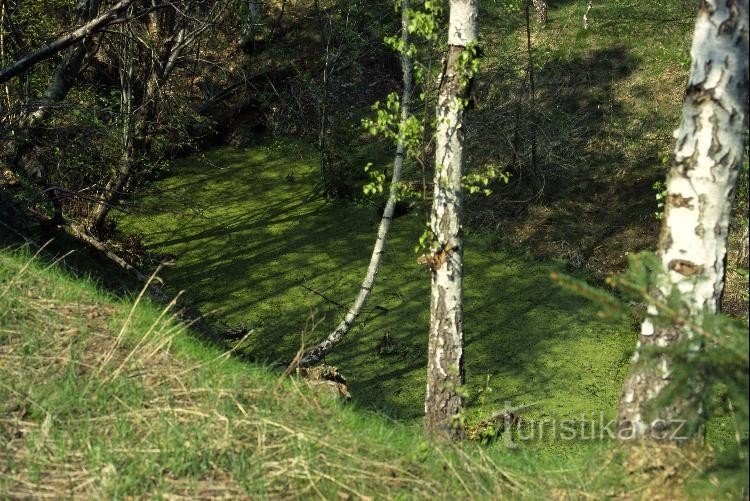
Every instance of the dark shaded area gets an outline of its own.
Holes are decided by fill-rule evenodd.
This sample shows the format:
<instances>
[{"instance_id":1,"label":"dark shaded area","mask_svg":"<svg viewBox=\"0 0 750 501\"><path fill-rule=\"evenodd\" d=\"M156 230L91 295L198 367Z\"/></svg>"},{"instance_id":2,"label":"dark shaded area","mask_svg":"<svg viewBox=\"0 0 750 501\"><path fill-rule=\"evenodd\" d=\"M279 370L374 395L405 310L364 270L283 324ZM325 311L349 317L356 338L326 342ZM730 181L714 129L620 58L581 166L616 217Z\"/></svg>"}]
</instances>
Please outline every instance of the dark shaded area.
<instances>
[{"instance_id":1,"label":"dark shaded area","mask_svg":"<svg viewBox=\"0 0 750 501\"><path fill-rule=\"evenodd\" d=\"M494 195L469 199L467 213L472 225L487 228L511 227L518 238L541 256L563 258L577 268L585 265L601 274L624 266L624 252L652 247L659 224L653 217L654 206L652 184L662 176L658 169L661 143L641 144L640 163L635 165L625 158L622 145L640 141L641 137L626 137L643 131L622 130L617 126L632 118L632 112L614 97L614 86L631 75L640 64L624 46L617 46L593 51L569 60L550 59L535 70L536 90L534 102L530 100L527 81L519 92L512 87L501 87L485 97L489 103L471 115L477 125L472 128L473 161L479 164L513 158L518 159L507 167L512 176L508 185L495 185ZM536 163L531 160L531 138L536 138ZM500 77L505 70L501 66L485 78ZM493 148L479 149L478 144L488 139ZM508 102L497 110L490 102Z\"/></svg>"}]
</instances>

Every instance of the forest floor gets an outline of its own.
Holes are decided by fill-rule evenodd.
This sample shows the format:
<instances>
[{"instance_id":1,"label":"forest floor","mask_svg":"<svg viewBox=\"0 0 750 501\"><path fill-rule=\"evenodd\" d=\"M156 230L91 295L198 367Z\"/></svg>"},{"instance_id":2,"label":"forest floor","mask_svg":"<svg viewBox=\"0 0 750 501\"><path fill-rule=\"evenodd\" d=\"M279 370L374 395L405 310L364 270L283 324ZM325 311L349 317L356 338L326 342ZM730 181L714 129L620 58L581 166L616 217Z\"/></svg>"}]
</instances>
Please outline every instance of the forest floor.
<instances>
[{"instance_id":1,"label":"forest floor","mask_svg":"<svg viewBox=\"0 0 750 501\"><path fill-rule=\"evenodd\" d=\"M663 179L689 62L689 34L693 19L692 10L678 5L644 7L642 23L617 21L634 14L628 2L614 2L590 12L590 28L582 29L579 10L572 2L553 9L547 27L533 27L537 88L539 154L548 187L519 214L503 217L504 191L469 203L470 224L467 228L465 294L466 363L469 425L477 425L499 409L520 406L528 419L577 419L593 415L613 416L639 323L599 319L596 306L553 284L549 274L562 271L593 282L623 266L629 252L653 248L658 227L655 181ZM245 149L223 148L174 163L169 174L136 202L134 214L119 219L120 231L141 238L147 250L175 259L162 273L172 293L184 290L188 301L230 325L251 332L238 351L250 359L283 368L300 348L320 340L339 322L357 291L369 258L378 220L377 210L370 201L332 202L318 196L318 158L315 149L301 141L277 138ZM326 360L347 376L354 403L402 421L417 423L422 415L429 297L429 273L417 264L413 249L423 228L418 210L395 220L382 269L368 307L347 339ZM522 27L511 25L489 9L483 20L487 27L485 64L477 84L482 101L470 117L470 164L480 165L503 152L493 146L506 141L502 101L515 91L483 85L481 81L505 82L525 41ZM722 448L731 447L734 437L728 413L709 428L709 441ZM489 212L500 215L494 228L481 218ZM562 443L546 443L544 450L569 449Z\"/></svg>"},{"instance_id":2,"label":"forest floor","mask_svg":"<svg viewBox=\"0 0 750 501\"><path fill-rule=\"evenodd\" d=\"M481 421L500 406L533 404L530 415L568 417L600 412L612 416L637 332L637 323L599 320L596 307L553 284L549 274L565 270L593 281L623 267L628 253L653 248L657 227L654 181L664 176L663 159L671 147L671 131L677 121L693 13L681 6L643 6L649 22L618 24L613 21L633 13L632 4L617 1L592 10L589 30L582 29L579 9L571 2L552 8L547 26L532 26L536 65L536 109L518 93L516 75L524 73L525 31L519 16L503 16L502 8L488 6L483 16L485 58L476 86L481 103L468 117L469 164L474 168L509 157L504 145L514 130L511 101L533 117L538 138L539 180L548 185L517 214L506 202L523 196L529 173L516 169L508 190L469 200L466 254L466 365L470 423ZM142 241L148 251L175 259L162 273L171 292L184 290L188 301L232 326L253 331L242 350L251 360L283 365L292 359L303 342L308 346L326 336L339 322L357 292L370 256L379 217L373 201L331 202L319 196L318 152L303 141L277 138L245 149L223 148L173 163L167 176L136 200L132 215L119 218L118 230ZM368 307L347 339L327 360L348 376L354 399L399 419L417 419L422 415L426 338L429 309L429 277L413 250L424 227L417 210L395 220L382 268ZM357 170L369 161L388 163L376 143L367 152L349 151L347 157ZM528 137L518 145L518 155L528 155ZM406 165L407 176L415 174L415 165ZM654 41L644 45L638 34Z\"/></svg>"},{"instance_id":3,"label":"forest floor","mask_svg":"<svg viewBox=\"0 0 750 501\"><path fill-rule=\"evenodd\" d=\"M132 249L139 246L170 263L160 272L171 295L183 290L188 302L248 336L216 346L171 318L147 298L137 301L137 289L122 286L123 278L115 273L87 279L54 262L56 252L31 259L28 250L0 250L0 492L15 497L44 494L54 497L130 496L385 497L688 497L735 497L748 484L737 475L738 452L729 409L708 423L708 450L630 449L605 440L533 440L511 449L503 436L488 431L486 445L436 446L425 441L420 429L424 391L430 278L413 251L424 225L416 211L395 219L384 263L367 309L347 339L327 359L347 377L352 400L348 405L312 391L295 378L280 379L281 371L300 349L327 335L355 296L368 261L379 218L372 202L331 202L319 196L317 151L301 140L265 140L248 148L222 148L178 161L116 223ZM518 212L503 190L470 202L467 233L465 314L468 427L477 427L495 411L519 406L522 423L569 419L578 423L612 419L636 336L637 322L599 319L597 307L554 284L549 275L561 271L593 283L623 266L627 253L653 247L658 226L654 182L663 178L688 66L689 35L694 14L689 2L630 2L618 0L592 8L590 29L580 27L585 2L553 3L547 27L535 28L540 138L546 189ZM471 162L476 165L497 160L512 118L497 111L508 95L501 85L484 88L480 77L477 91L484 99L473 113ZM502 59L522 55L526 36L518 25L508 26L498 5L483 16L487 37L486 83L524 72ZM745 281L730 272L731 294L742 312ZM91 255L64 259L87 271Z\"/></svg>"},{"instance_id":4,"label":"forest floor","mask_svg":"<svg viewBox=\"0 0 750 501\"><path fill-rule=\"evenodd\" d=\"M317 171L315 150L301 143L276 141L247 150L222 149L174 164L175 175L161 181L137 203L137 213L120 219L119 228L126 234L139 235L148 250L175 259L161 274L172 294L184 289L187 301L236 328L252 330L241 351L252 359L282 366L290 362L303 342L308 346L326 336L342 318L356 294L369 259L378 221L377 210L366 203L332 203L315 194ZM625 322L613 323L597 318L597 307L554 285L549 274L566 270L563 262L541 262L511 247L499 237L471 232L467 233L465 291L466 370L470 420L479 421L500 407L535 404L528 412L536 416L576 417L602 412L612 417L635 337L636 325ZM414 248L423 227L418 214L414 212L396 219L373 296L349 337L327 359L347 376L354 401L385 411L394 418L418 420L422 416L429 306L429 272L418 264Z\"/></svg>"},{"instance_id":5,"label":"forest floor","mask_svg":"<svg viewBox=\"0 0 750 501\"><path fill-rule=\"evenodd\" d=\"M183 289L188 302L235 328L249 331L237 352L256 362L284 368L303 345L308 346L324 337L341 319L357 290L369 258L379 215L368 203L332 203L316 195L317 168L315 150L301 142L276 140L247 149L221 149L174 164L176 175L166 177L138 201L138 212L120 219L119 230L141 236L146 249L174 261L160 273L173 295ZM541 261L513 247L500 236L468 231L466 237L465 307L467 423L473 427L500 409L522 407L525 419L612 419L637 333L637 321L599 319L597 306L556 285L549 276L554 272L570 272L564 261ZM417 263L414 247L423 226L416 212L396 218L377 283L367 309L345 341L326 359L346 376L353 401L360 407L374 409L401 421L417 424L422 416L429 306L429 273ZM728 412L711 423L708 440L724 450L734 443L732 422ZM550 440L543 448L564 451L571 445Z\"/></svg>"},{"instance_id":6,"label":"forest floor","mask_svg":"<svg viewBox=\"0 0 750 501\"><path fill-rule=\"evenodd\" d=\"M73 273L60 260L43 251L34 256L28 247L12 249L0 249L0 494L10 497L91 498L157 497L172 498L288 498L310 497L352 499L397 498L441 499L627 497L654 499L694 498L735 499L747 481L736 469L737 450L625 446L609 440L574 439L565 447L548 448L544 442L522 442L516 433L485 445L469 442L455 446L426 442L418 425L394 419L311 388L302 379L281 377L276 370L244 361L201 340L161 305L134 294L116 297L92 280Z\"/></svg>"}]
</instances>

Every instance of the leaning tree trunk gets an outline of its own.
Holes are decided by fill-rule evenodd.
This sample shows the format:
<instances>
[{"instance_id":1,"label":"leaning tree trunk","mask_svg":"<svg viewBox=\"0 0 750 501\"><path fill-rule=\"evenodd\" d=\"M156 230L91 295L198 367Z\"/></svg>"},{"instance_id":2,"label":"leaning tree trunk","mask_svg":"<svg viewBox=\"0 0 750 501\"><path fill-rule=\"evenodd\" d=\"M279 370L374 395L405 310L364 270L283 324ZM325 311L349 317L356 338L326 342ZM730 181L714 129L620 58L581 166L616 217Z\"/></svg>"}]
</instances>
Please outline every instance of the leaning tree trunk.
<instances>
[{"instance_id":1,"label":"leaning tree trunk","mask_svg":"<svg viewBox=\"0 0 750 501\"><path fill-rule=\"evenodd\" d=\"M92 50L93 44L90 37L81 40L78 44L73 46L64 55L56 67L52 79L40 100L32 105L29 109L22 113L17 122L18 126L13 139L7 147L4 155L11 164L23 170L47 195L53 207L53 223L61 225L64 221L61 204L55 189L50 189L48 181L48 169L37 161L29 162L30 152L35 146L34 140L47 120L54 107L65 99L72 88L82 69L86 54ZM77 24L83 24L95 18L99 8L99 0L79 0L77 7Z\"/></svg>"},{"instance_id":2,"label":"leaning tree trunk","mask_svg":"<svg viewBox=\"0 0 750 501\"><path fill-rule=\"evenodd\" d=\"M16 133L17 138L5 154L13 162L27 150L30 139L34 137L54 106L65 99L79 75L85 56L93 48L89 38L84 38L64 55L56 67L51 80L41 99L25 110L17 120L19 129ZM79 0L77 7L76 23L83 24L93 19L98 12L99 0ZM31 167L30 175L37 177L42 173L35 172Z\"/></svg>"},{"instance_id":3,"label":"leaning tree trunk","mask_svg":"<svg viewBox=\"0 0 750 501\"><path fill-rule=\"evenodd\" d=\"M459 420L463 407L461 389L464 379L463 355L462 263L463 245L461 219L462 215L462 173L464 160L463 139L464 106L470 87L469 69L466 64L466 55L469 54L469 65L475 51L470 46L477 41L479 0L450 0L448 51L438 93L436 135L436 153L434 183L434 196L430 225L435 241L428 263L431 270L431 294L427 381L425 404L425 430L441 437L460 438L464 432Z\"/></svg>"},{"instance_id":4,"label":"leaning tree trunk","mask_svg":"<svg viewBox=\"0 0 750 501\"><path fill-rule=\"evenodd\" d=\"M700 3L691 53L692 63L689 81L684 100L682 122L675 134L676 142L673 161L667 180L667 195L658 252L666 274L657 285L656 293L665 298L674 287L681 293L688 313L699 316L704 312L717 312L724 284L725 262L730 211L742 158L747 115L748 81L748 0L730 1L711 0ZM669 357L661 356L657 364L641 352L648 346L669 347L682 340L693 339L693 333L681 326L662 327L654 317L656 310L651 305L648 317L643 323L631 373L625 381L619 408L620 438L676 439L675 433L699 436L704 421L702 384L697 376L691 388L681 388L680 396L665 406L648 405L670 385L672 365Z\"/></svg>"},{"instance_id":5,"label":"leaning tree trunk","mask_svg":"<svg viewBox=\"0 0 750 501\"><path fill-rule=\"evenodd\" d=\"M319 363L327 353L344 338L365 306L370 296L377 275L379 271L395 207L398 197L398 184L400 180L406 147L404 137L398 138L389 195L380 223L377 236L367 271L358 295L350 309L343 320L327 338L306 352L297 364L304 367ZM409 0L402 0L402 40L404 49L401 54L401 58L403 78L403 89L401 103L401 125L405 123L409 117L412 88L412 62L407 52L409 43L408 32L408 22Z\"/></svg>"},{"instance_id":6,"label":"leaning tree trunk","mask_svg":"<svg viewBox=\"0 0 750 501\"><path fill-rule=\"evenodd\" d=\"M583 16L583 25L584 29L588 29L589 25L589 14L593 6L593 2L594 1L590 0L587 3L587 7L585 12Z\"/></svg>"},{"instance_id":7,"label":"leaning tree trunk","mask_svg":"<svg viewBox=\"0 0 750 501\"><path fill-rule=\"evenodd\" d=\"M80 26L73 31L64 35L36 50L25 55L6 68L0 69L0 85L18 75L23 73L41 61L51 58L58 53L91 36L102 31L116 21L120 21L124 13L132 4L141 2L135 0L121 0L104 13Z\"/></svg>"}]
</instances>

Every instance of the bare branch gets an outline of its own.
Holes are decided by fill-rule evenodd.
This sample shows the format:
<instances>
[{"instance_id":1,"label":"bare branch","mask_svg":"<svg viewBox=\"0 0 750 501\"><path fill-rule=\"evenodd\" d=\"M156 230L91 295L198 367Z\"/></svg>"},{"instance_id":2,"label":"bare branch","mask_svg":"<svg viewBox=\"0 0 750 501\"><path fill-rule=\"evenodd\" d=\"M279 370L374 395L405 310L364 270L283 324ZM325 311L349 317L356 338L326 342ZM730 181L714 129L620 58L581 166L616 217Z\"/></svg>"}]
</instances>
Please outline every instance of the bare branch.
<instances>
[{"instance_id":1,"label":"bare branch","mask_svg":"<svg viewBox=\"0 0 750 501\"><path fill-rule=\"evenodd\" d=\"M54 41L21 58L10 66L0 71L0 83L3 83L27 70L39 62L49 58L62 51L79 41L101 30L119 19L126 9L130 7L134 2L139 2L142 0L121 0L110 9L101 15L71 32L60 37Z\"/></svg>"}]
</instances>

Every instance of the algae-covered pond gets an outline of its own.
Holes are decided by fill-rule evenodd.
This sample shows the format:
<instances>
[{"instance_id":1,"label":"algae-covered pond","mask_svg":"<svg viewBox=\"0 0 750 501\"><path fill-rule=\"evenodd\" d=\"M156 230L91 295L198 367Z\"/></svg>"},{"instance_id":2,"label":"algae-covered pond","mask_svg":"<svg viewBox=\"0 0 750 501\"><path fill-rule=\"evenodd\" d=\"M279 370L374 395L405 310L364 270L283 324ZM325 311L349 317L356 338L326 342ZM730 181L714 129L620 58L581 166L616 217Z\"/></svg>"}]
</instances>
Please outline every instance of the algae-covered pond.
<instances>
[{"instance_id":1,"label":"algae-covered pond","mask_svg":"<svg viewBox=\"0 0 750 501\"><path fill-rule=\"evenodd\" d=\"M175 262L161 273L171 291L185 290L186 297L203 311L217 315L227 323L252 329L244 351L253 359L272 364L289 362L303 341L308 345L325 336L341 317L357 291L368 262L379 216L372 203L334 203L316 195L317 157L314 149L300 142L276 140L246 149L224 148L173 163L171 173L138 199L135 211L119 220L121 230L140 235L149 250L175 255ZM636 335L632 325L612 324L597 318L597 308L555 285L548 277L563 264L537 261L499 236L468 232L466 250L465 303L466 365L470 420L504 406L536 404L528 410L535 415L575 418L601 412L613 416L618 395ZM406 420L419 418L423 411L429 295L429 273L417 264L414 248L423 225L418 213L396 218L380 274L367 309L347 339L327 360L346 374L354 401Z\"/></svg>"}]
</instances>

